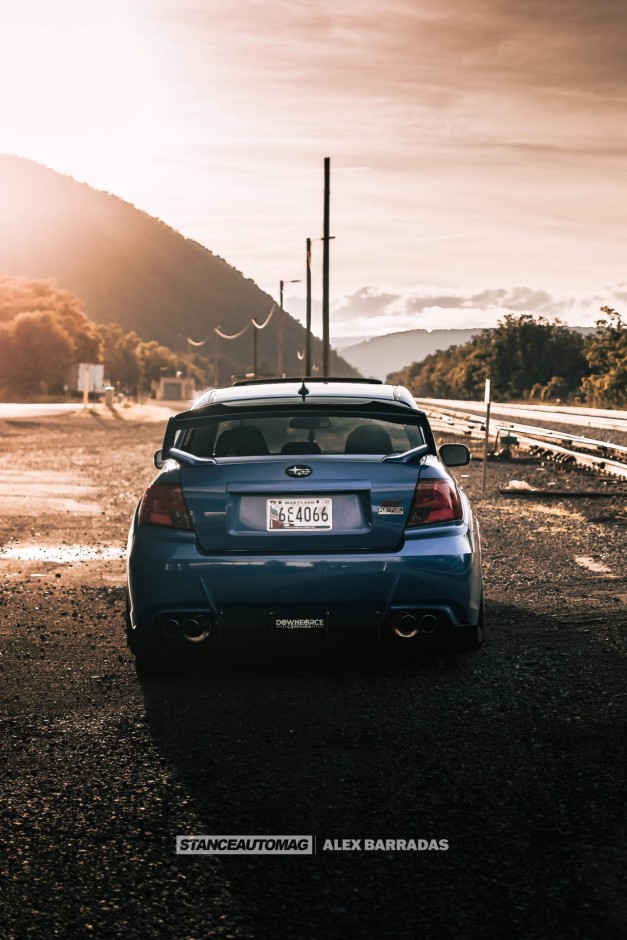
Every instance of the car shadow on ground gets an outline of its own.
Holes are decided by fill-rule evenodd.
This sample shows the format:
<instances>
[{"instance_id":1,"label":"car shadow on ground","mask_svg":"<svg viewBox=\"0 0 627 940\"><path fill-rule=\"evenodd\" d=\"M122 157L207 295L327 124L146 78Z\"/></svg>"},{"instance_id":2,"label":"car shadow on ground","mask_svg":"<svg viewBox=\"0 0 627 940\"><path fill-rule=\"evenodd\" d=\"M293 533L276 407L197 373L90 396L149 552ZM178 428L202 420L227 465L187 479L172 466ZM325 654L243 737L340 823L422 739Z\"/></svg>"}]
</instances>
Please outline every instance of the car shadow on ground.
<instances>
[{"instance_id":1,"label":"car shadow on ground","mask_svg":"<svg viewBox=\"0 0 627 940\"><path fill-rule=\"evenodd\" d=\"M582 650L572 644L577 626L514 604L488 604L489 636L478 653L433 654L412 660L375 650L348 649L309 660L249 658L139 674L152 741L173 776L179 795L170 819L172 843L176 835L314 835L319 853L311 859L179 858L181 870L226 877L239 911L255 909L253 934L266 935L284 927L293 898L307 896L311 932L301 926L298 936L340 936L351 930L363 936L389 936L396 919L406 934L421 930L444 936L462 918L457 937L503 936L512 924L511 896L520 897L520 915L536 937L548 923L574 929L587 918L586 893L599 912L617 905L612 873L623 869L624 857L607 836L613 820L621 817L625 773L615 767L620 728L604 724L601 712L583 722L584 702L598 697L597 681L618 673L618 655L586 634L587 675L580 668ZM327 838L450 838L452 852L337 853L322 850ZM603 825L580 811L591 802L603 808ZM591 877L585 858L596 852L600 864ZM598 917L609 937L615 924ZM427 882L430 892L415 892L415 884ZM551 888L559 871L559 892Z\"/></svg>"}]
</instances>

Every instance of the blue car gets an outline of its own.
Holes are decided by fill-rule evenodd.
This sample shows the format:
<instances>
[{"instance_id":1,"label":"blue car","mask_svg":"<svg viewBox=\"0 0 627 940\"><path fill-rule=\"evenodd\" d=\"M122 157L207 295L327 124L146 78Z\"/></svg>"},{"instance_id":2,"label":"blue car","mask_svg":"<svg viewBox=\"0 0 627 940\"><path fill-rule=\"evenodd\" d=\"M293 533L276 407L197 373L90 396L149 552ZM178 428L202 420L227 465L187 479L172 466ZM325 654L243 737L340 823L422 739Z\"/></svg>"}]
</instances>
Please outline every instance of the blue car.
<instances>
[{"instance_id":1,"label":"blue car","mask_svg":"<svg viewBox=\"0 0 627 940\"><path fill-rule=\"evenodd\" d=\"M406 389L370 380L308 378L239 382L232 387L207 391L190 409L169 419L162 448L154 457L159 472L138 505L129 531L127 561L128 589L126 627L129 648L138 658L169 657L180 653L263 646L285 649L324 646L344 640L396 645L405 650L470 650L480 646L485 632L479 530L467 498L446 468L467 464L471 455L464 444L436 444L428 420Z\"/></svg>"}]
</instances>

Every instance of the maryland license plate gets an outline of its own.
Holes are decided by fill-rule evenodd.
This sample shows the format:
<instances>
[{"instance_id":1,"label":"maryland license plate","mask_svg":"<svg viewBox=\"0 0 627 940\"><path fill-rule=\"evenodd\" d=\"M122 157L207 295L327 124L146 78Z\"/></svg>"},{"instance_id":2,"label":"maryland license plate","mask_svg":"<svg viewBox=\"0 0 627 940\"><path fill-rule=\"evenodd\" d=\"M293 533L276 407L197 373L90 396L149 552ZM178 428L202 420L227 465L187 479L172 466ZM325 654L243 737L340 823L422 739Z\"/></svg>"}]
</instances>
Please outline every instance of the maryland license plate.
<instances>
[{"instance_id":1,"label":"maryland license plate","mask_svg":"<svg viewBox=\"0 0 627 940\"><path fill-rule=\"evenodd\" d=\"M295 497L293 498L274 498L266 500L266 512L267 530L332 530L332 499L328 497Z\"/></svg>"}]
</instances>

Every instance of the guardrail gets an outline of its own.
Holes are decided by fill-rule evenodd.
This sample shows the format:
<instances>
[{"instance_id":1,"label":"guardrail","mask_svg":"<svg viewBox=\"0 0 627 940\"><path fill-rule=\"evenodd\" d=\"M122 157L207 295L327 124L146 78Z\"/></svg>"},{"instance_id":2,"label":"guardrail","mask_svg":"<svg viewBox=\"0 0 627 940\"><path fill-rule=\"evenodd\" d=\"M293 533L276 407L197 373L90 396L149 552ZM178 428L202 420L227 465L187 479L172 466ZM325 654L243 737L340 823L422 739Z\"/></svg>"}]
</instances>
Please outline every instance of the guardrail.
<instances>
[{"instance_id":1,"label":"guardrail","mask_svg":"<svg viewBox=\"0 0 627 940\"><path fill-rule=\"evenodd\" d=\"M562 431L514 422L490 421L490 427L495 433L495 442L492 454L496 451L499 437L503 438L503 432L508 432L508 436L516 435L518 447L564 462L574 463L601 472L627 479L627 445L566 433ZM485 435L485 420L481 415L455 408L436 404L430 401L417 399L418 404L428 413L434 430L463 435L482 440ZM627 421L624 429L627 433Z\"/></svg>"}]
</instances>

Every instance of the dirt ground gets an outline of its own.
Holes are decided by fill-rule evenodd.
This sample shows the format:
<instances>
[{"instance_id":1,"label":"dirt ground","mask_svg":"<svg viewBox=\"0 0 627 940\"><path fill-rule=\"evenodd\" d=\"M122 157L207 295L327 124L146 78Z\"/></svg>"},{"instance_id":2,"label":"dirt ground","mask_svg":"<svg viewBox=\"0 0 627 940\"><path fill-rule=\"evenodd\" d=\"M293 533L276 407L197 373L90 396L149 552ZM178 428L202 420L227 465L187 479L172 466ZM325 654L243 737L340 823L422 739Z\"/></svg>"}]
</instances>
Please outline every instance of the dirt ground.
<instances>
[{"instance_id":1,"label":"dirt ground","mask_svg":"<svg viewBox=\"0 0 627 940\"><path fill-rule=\"evenodd\" d=\"M474 504L482 526L489 637L479 653L432 655L412 664L351 651L306 663L238 662L150 676L138 675L123 640L124 550L129 522L138 498L155 473L151 460L165 429L164 411L98 410L63 417L2 422L0 464L0 711L2 778L0 918L6 938L100 936L203 938L327 937L522 938L627 938L626 761L627 517L625 484L570 468L521 459L489 463L487 496L481 497L482 464L478 459L456 473ZM177 834L314 834L318 850L312 857L184 857L174 853ZM447 850L324 850L325 840L447 840Z\"/></svg>"}]
</instances>

